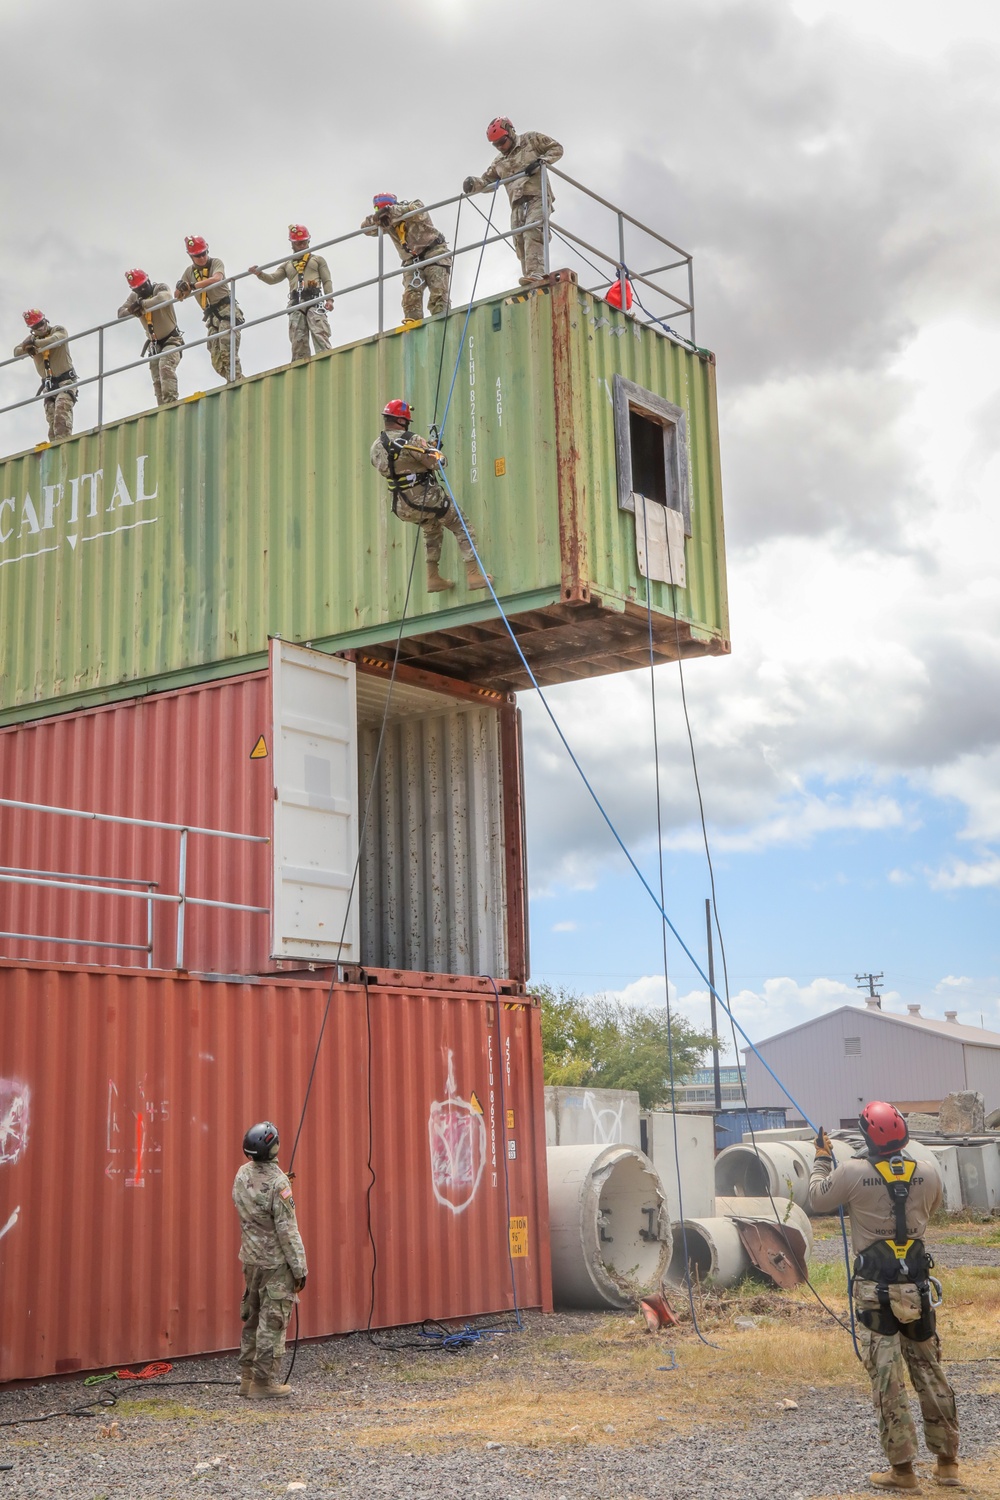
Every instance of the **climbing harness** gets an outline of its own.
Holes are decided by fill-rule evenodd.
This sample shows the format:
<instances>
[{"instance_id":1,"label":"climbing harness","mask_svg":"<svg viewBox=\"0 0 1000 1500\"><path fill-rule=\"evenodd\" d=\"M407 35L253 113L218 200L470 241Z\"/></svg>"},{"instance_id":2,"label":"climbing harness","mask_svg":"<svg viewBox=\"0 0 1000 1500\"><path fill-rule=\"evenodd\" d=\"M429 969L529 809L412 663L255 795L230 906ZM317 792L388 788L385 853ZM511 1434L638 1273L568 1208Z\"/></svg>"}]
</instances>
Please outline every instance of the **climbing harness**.
<instances>
[{"instance_id":1,"label":"climbing harness","mask_svg":"<svg viewBox=\"0 0 1000 1500\"><path fill-rule=\"evenodd\" d=\"M440 493L439 488L431 474L408 473L401 476L397 473L395 461L397 455L406 449L406 443L392 441L383 430L379 440L386 454L389 470L389 486L392 497L392 512L398 517L398 506L401 499L410 508L421 512L430 518L443 518L451 509L451 502L447 496L442 496L440 502L433 504L424 503L411 497L413 491L419 488L426 492L432 488Z\"/></svg>"}]
</instances>

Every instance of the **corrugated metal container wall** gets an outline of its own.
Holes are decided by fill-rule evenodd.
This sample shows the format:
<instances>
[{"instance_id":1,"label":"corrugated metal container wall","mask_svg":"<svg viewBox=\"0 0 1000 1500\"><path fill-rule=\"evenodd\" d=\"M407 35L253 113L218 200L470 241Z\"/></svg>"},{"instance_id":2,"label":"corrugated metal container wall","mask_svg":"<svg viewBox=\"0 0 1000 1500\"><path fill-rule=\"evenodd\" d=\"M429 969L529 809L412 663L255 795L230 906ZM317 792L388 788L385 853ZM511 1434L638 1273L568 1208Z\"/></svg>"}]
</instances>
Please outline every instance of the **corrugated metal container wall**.
<instances>
[{"instance_id":1,"label":"corrugated metal container wall","mask_svg":"<svg viewBox=\"0 0 1000 1500\"><path fill-rule=\"evenodd\" d=\"M0 1327L0 1381L232 1348L238 1343L241 1282L231 1186L245 1129L254 1119L274 1118L282 1132L286 1167L328 994L326 985L288 981L240 983L0 964L0 1107L6 1128L0 1166L0 1272L5 1312ZM498 1006L486 986L457 994L337 986L296 1161L296 1201L311 1274L300 1306L303 1337L496 1311L518 1306L551 1308L539 1012L506 1000ZM369 1154L375 1179L368 1218Z\"/></svg>"},{"instance_id":2,"label":"corrugated metal container wall","mask_svg":"<svg viewBox=\"0 0 1000 1500\"><path fill-rule=\"evenodd\" d=\"M404 394L429 424L443 337L445 373L454 366L464 317L369 341L209 392L199 399L129 419L0 463L0 495L14 498L0 525L0 718L8 721L133 693L139 683L163 688L263 666L267 639L361 648L386 642L402 614L416 532L394 519L368 454L385 398ZM695 548L692 587L677 600L712 650L728 649L712 367L656 332L630 323L621 338L591 331L587 296L565 281L519 304L487 303L473 308L448 421L449 474L509 613L520 614L591 594L607 605L610 625L644 589L637 580L633 519L617 511L613 446L609 448L607 372L620 368L642 374L685 410L693 455ZM497 623L489 596L429 593L417 568L404 635L411 638ZM652 595L660 616L670 614L669 589L657 584ZM557 651L547 681L561 674ZM606 653L591 670L612 669Z\"/></svg>"},{"instance_id":3,"label":"corrugated metal container wall","mask_svg":"<svg viewBox=\"0 0 1000 1500\"><path fill-rule=\"evenodd\" d=\"M359 872L362 962L371 966L527 979L520 782L515 708L493 694L489 703L459 685L415 686L403 668L393 687L380 776ZM40 804L271 837L274 757L250 758L260 737L273 749L270 675L264 672L0 730L0 797ZM18 870L153 883L160 893L178 892L179 834L0 807L0 865ZM147 903L142 899L0 882L1 932L88 940L74 945L0 938L3 955L33 960L129 965L145 964ZM238 975L271 972L269 916L188 906L183 968ZM272 847L192 834L188 844L188 895L270 908ZM364 808L388 687L383 679L362 669L358 674L360 801ZM154 902L153 968L176 967L176 906ZM95 944L134 944L133 950Z\"/></svg>"}]
</instances>

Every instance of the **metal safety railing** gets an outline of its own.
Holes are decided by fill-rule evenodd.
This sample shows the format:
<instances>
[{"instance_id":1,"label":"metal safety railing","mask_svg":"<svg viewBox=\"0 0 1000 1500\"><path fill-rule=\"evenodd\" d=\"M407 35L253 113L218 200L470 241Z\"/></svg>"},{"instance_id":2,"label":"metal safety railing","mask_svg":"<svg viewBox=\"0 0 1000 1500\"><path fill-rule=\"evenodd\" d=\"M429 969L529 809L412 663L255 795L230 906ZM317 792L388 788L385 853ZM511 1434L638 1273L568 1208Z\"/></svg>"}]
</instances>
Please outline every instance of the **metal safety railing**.
<instances>
[{"instance_id":1,"label":"metal safety railing","mask_svg":"<svg viewBox=\"0 0 1000 1500\"><path fill-rule=\"evenodd\" d=\"M11 866L0 866L0 883L35 888L85 892L125 899L140 899L147 903L147 943L139 944L10 931L0 932L0 938L84 947L107 948L147 953L147 967L152 967L155 903L162 902L177 907L175 968L184 970L186 917L187 907L194 906L269 915L270 908L192 895L187 890L188 842L190 835L267 845L271 841L266 837L224 830L106 814L0 797L0 806L96 822L171 832L179 834L177 892L161 892L156 881L144 879L73 874L59 871L28 870Z\"/></svg>"},{"instance_id":2,"label":"metal safety railing","mask_svg":"<svg viewBox=\"0 0 1000 1500\"><path fill-rule=\"evenodd\" d=\"M694 347L695 318L692 256L660 233L557 168L542 165L538 215L516 229L502 229L492 223L496 211L484 212L470 195L458 194L421 207L406 218L459 205L454 229L457 242L463 208L470 205L486 226L485 233L417 262L385 267L386 230L377 226L377 268L374 275L363 275L331 290L335 300L375 289L378 333L386 331L386 284L413 274L420 267L455 261L466 255L481 255L487 247L511 243L527 230L542 229L545 273L549 273L558 248L560 269L568 258L568 269L596 273L599 279L589 286L590 275L580 276L587 292L602 293L618 280L621 308L628 308L626 277L635 296L638 310L628 316L647 326L656 327ZM109 364L106 335L137 320L130 314L70 333L64 343L79 347L83 340L96 339L96 369L91 374L77 368L88 361L72 355L76 378L57 389L77 392L96 386L96 428L100 430L106 422L106 390L108 382L155 362L164 351ZM289 317L290 313L321 305L328 298L324 295L270 312L197 339L184 339L184 352L228 340L230 372L235 369L238 343L247 332ZM582 197L583 211L566 219L553 213L552 177ZM371 229L359 228L312 245L313 252L342 249L372 236ZM0 418L47 400L56 392L43 389L33 395L0 406ZM230 308L236 311L236 286L255 274L247 270L225 277ZM654 265L633 262L644 246L647 254L651 245L674 256ZM15 365L22 371L29 354L0 361L0 375ZM606 228L590 229L590 219L611 215L610 239L605 239ZM665 321L666 316L687 321L687 335L679 334ZM267 270L288 262L288 251L256 269ZM679 274L678 291L661 283L660 277ZM639 285L655 309L643 307ZM479 298L495 296L497 291L484 291L480 282ZM192 300L189 296L162 305Z\"/></svg>"}]
</instances>

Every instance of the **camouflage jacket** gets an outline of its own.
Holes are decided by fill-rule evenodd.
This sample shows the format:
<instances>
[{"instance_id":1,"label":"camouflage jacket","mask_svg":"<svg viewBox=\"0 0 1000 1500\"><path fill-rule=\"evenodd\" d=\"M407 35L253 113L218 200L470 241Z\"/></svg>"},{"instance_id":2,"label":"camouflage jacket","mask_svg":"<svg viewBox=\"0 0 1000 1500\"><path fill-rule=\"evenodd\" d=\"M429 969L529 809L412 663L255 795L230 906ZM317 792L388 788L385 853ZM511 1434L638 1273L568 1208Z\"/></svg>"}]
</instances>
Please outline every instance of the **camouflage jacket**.
<instances>
[{"instance_id":1,"label":"camouflage jacket","mask_svg":"<svg viewBox=\"0 0 1000 1500\"><path fill-rule=\"evenodd\" d=\"M524 171L532 162L539 160L548 165L554 165L563 156L563 147L552 138L537 131L514 135L514 144L507 154L500 153L482 175L474 178L471 192L480 193L490 186ZM512 205L528 198L541 198L540 173L527 177L520 177L514 182L505 186ZM550 187L548 199L550 205L555 201Z\"/></svg>"},{"instance_id":2,"label":"camouflage jacket","mask_svg":"<svg viewBox=\"0 0 1000 1500\"><path fill-rule=\"evenodd\" d=\"M176 308L173 302L173 294L165 283L153 283L153 293L141 299L134 290L118 310L118 317L135 316L155 341L160 344L169 339L181 343L183 339L177 324Z\"/></svg>"},{"instance_id":3,"label":"camouflage jacket","mask_svg":"<svg viewBox=\"0 0 1000 1500\"><path fill-rule=\"evenodd\" d=\"M192 264L185 269L176 285L176 289L186 288L193 292L206 317L216 305L230 301L230 284L224 280L215 283L205 291L198 292L198 282L218 274L225 276L224 264L219 257L210 257L204 268L197 268Z\"/></svg>"},{"instance_id":4,"label":"camouflage jacket","mask_svg":"<svg viewBox=\"0 0 1000 1500\"><path fill-rule=\"evenodd\" d=\"M421 200L398 203L387 211L388 222L383 226L387 237L393 242L403 262L407 263L427 255L435 256L447 250L447 243L444 236L434 225ZM361 227L370 237L378 234L380 210L363 219Z\"/></svg>"},{"instance_id":5,"label":"camouflage jacket","mask_svg":"<svg viewBox=\"0 0 1000 1500\"><path fill-rule=\"evenodd\" d=\"M814 1213L829 1214L841 1207L847 1208L851 1221L851 1242L855 1254L859 1254L877 1240L893 1239L895 1234L894 1204L885 1182L866 1155L835 1164L827 1158L817 1157L811 1174L808 1191L809 1205ZM912 1178L906 1206L907 1235L922 1239L929 1219L941 1203L943 1192L941 1175L936 1165L920 1160Z\"/></svg>"},{"instance_id":6,"label":"camouflage jacket","mask_svg":"<svg viewBox=\"0 0 1000 1500\"><path fill-rule=\"evenodd\" d=\"M66 327L46 323L40 326L47 330L44 334L29 335L23 342L13 349L14 357L32 356L38 375L44 380L50 374L55 377L64 375L73 369L69 343L59 342L68 338ZM48 356L48 369L45 360L46 352Z\"/></svg>"},{"instance_id":7,"label":"camouflage jacket","mask_svg":"<svg viewBox=\"0 0 1000 1500\"><path fill-rule=\"evenodd\" d=\"M394 448L393 452L396 477L405 481L408 477L417 476L423 479L432 477L434 471L443 464L444 460L426 439L414 433L383 433L373 444L370 451L370 462L386 480L391 479L389 456L383 442L383 436L393 445L402 437L405 447L401 451Z\"/></svg>"},{"instance_id":8,"label":"camouflage jacket","mask_svg":"<svg viewBox=\"0 0 1000 1500\"><path fill-rule=\"evenodd\" d=\"M327 262L323 257L310 252L304 256L291 259L270 271L261 271L257 273L260 279L268 284L274 285L286 279L292 290L299 290L301 276L301 286L312 290L314 296L319 295L320 287L329 298L332 294L332 281Z\"/></svg>"},{"instance_id":9,"label":"camouflage jacket","mask_svg":"<svg viewBox=\"0 0 1000 1500\"><path fill-rule=\"evenodd\" d=\"M236 1174L232 1195L241 1222L242 1236L240 1254L241 1261L267 1268L287 1264L296 1279L301 1280L307 1273L305 1252L297 1224L291 1184L277 1162L262 1163L247 1161Z\"/></svg>"}]
</instances>

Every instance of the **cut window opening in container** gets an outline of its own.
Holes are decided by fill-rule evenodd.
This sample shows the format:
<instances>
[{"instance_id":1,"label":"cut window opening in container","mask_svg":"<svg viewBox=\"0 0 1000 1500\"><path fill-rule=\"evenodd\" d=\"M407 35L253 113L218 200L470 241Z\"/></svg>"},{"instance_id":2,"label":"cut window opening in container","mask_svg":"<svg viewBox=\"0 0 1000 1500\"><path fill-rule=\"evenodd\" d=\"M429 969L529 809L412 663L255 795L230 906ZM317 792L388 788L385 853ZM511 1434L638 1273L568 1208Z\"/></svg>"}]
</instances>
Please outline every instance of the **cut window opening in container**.
<instances>
[{"instance_id":1,"label":"cut window opening in container","mask_svg":"<svg viewBox=\"0 0 1000 1500\"><path fill-rule=\"evenodd\" d=\"M683 535L691 536L691 513L685 412L681 408L616 373L612 380L619 508L635 512L637 495L683 515Z\"/></svg>"}]
</instances>

